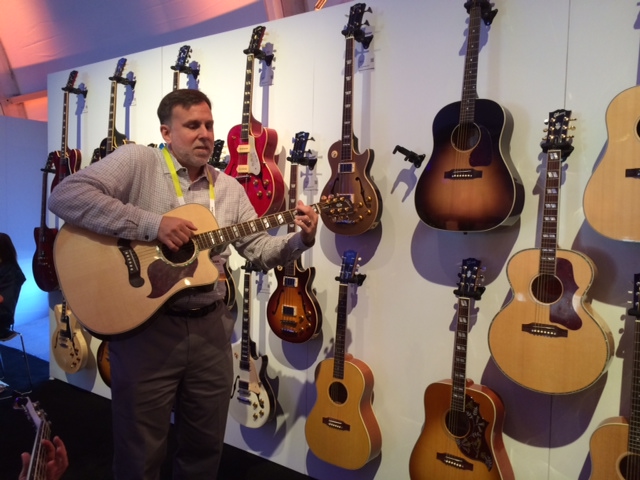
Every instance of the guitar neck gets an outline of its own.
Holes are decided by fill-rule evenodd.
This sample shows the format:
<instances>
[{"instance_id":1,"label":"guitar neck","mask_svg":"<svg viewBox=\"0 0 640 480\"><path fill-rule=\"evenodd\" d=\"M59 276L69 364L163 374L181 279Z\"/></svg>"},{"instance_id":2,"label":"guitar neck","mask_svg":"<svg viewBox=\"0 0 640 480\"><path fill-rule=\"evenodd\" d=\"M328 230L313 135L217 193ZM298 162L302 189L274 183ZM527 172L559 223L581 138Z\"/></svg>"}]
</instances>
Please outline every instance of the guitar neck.
<instances>
[{"instance_id":1,"label":"guitar neck","mask_svg":"<svg viewBox=\"0 0 640 480\"><path fill-rule=\"evenodd\" d=\"M245 73L245 87L243 97L243 106L241 136L242 143L246 144L249 140L250 125L252 113L252 96L254 76L254 54L251 53L247 55Z\"/></svg>"},{"instance_id":2,"label":"guitar neck","mask_svg":"<svg viewBox=\"0 0 640 480\"><path fill-rule=\"evenodd\" d=\"M467 344L469 329L470 298L464 297L458 298L458 308L457 325L455 334L452 376L451 409L462 413L465 409L466 381Z\"/></svg>"},{"instance_id":3,"label":"guitar neck","mask_svg":"<svg viewBox=\"0 0 640 480\"><path fill-rule=\"evenodd\" d=\"M177 69L173 74L173 91L175 91L179 89L180 77L180 73Z\"/></svg>"},{"instance_id":4,"label":"guitar neck","mask_svg":"<svg viewBox=\"0 0 640 480\"><path fill-rule=\"evenodd\" d=\"M63 108L62 131L60 154L60 170L58 173L58 181L63 180L66 175L71 173L70 168L68 154L67 143L68 121L69 92L65 90L64 95Z\"/></svg>"},{"instance_id":5,"label":"guitar neck","mask_svg":"<svg viewBox=\"0 0 640 480\"><path fill-rule=\"evenodd\" d=\"M636 316L634 324L634 341L635 339L632 382L631 391L631 410L629 422L628 443L628 451L636 455L640 454L640 358L640 274L634 274L634 294L633 307L629 313Z\"/></svg>"},{"instance_id":6,"label":"guitar neck","mask_svg":"<svg viewBox=\"0 0 640 480\"><path fill-rule=\"evenodd\" d=\"M342 134L341 161L348 161L352 159L353 143L353 71L355 47L355 40L353 36L347 36L346 39L344 71L343 106L342 127Z\"/></svg>"},{"instance_id":7,"label":"guitar neck","mask_svg":"<svg viewBox=\"0 0 640 480\"><path fill-rule=\"evenodd\" d=\"M340 283L339 288L338 308L337 317L335 348L333 377L337 379L344 379L344 368L346 349L346 330L347 318L348 284L344 283Z\"/></svg>"},{"instance_id":8,"label":"guitar neck","mask_svg":"<svg viewBox=\"0 0 640 480\"><path fill-rule=\"evenodd\" d=\"M106 141L106 154L112 153L115 149L114 144L114 137L116 117L117 88L118 83L115 79L111 82L110 101L109 116L108 125L108 129Z\"/></svg>"},{"instance_id":9,"label":"guitar neck","mask_svg":"<svg viewBox=\"0 0 640 480\"><path fill-rule=\"evenodd\" d=\"M32 450L30 462L27 476L27 480L46 480L46 466L47 462L46 451L42 444L42 440L49 440L51 435L50 426L49 422L43 420L37 428L36 436Z\"/></svg>"},{"instance_id":10,"label":"guitar neck","mask_svg":"<svg viewBox=\"0 0 640 480\"><path fill-rule=\"evenodd\" d=\"M547 154L547 164L543 208L540 244L541 251L539 265L539 273L545 274L555 275L556 270L557 243L559 204L561 181L561 175L562 155L560 150L549 150Z\"/></svg>"},{"instance_id":11,"label":"guitar neck","mask_svg":"<svg viewBox=\"0 0 640 480\"><path fill-rule=\"evenodd\" d=\"M477 96L477 78L481 19L481 6L475 5L470 8L470 19L469 23L466 54L463 80L462 95L460 110L460 124L466 124L473 123L475 118L475 103Z\"/></svg>"},{"instance_id":12,"label":"guitar neck","mask_svg":"<svg viewBox=\"0 0 640 480\"><path fill-rule=\"evenodd\" d=\"M241 369L247 372L250 372L251 349L250 330L250 321L251 279L252 273L248 264L245 266L244 281L244 287L242 329L241 344L241 355L239 363Z\"/></svg>"}]
</instances>

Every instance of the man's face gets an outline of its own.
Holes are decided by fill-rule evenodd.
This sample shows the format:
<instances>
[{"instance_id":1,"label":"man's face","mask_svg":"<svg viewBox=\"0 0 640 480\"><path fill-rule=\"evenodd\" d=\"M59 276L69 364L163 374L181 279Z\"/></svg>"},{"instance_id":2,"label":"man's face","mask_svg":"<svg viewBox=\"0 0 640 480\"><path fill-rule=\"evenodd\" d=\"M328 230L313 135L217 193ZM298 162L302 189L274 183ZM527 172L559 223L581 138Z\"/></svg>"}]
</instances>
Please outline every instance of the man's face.
<instances>
[{"instance_id":1,"label":"man's face","mask_svg":"<svg viewBox=\"0 0 640 480\"><path fill-rule=\"evenodd\" d=\"M199 172L201 167L207 163L211 156L214 142L212 112L208 105L203 102L186 109L180 105L173 108L171 120L168 125L161 125L161 134L179 163L191 173Z\"/></svg>"}]
</instances>

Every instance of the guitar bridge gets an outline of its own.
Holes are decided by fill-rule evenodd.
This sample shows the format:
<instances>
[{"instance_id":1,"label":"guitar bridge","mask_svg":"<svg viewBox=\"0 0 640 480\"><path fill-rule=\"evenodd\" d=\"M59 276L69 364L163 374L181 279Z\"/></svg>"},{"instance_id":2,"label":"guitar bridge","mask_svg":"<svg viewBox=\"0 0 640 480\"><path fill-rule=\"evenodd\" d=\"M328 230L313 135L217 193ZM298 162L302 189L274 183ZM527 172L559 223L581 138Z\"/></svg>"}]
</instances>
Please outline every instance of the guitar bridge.
<instances>
[{"instance_id":1,"label":"guitar bridge","mask_svg":"<svg viewBox=\"0 0 640 480\"><path fill-rule=\"evenodd\" d=\"M350 431L350 425L340 420L329 417L323 417L322 422L326 425L332 428L345 431Z\"/></svg>"},{"instance_id":2,"label":"guitar bridge","mask_svg":"<svg viewBox=\"0 0 640 480\"><path fill-rule=\"evenodd\" d=\"M528 324L522 324L522 331L534 335L543 336L551 338L559 338L561 337L566 338L568 335L568 331L553 325L542 324L538 323L532 323Z\"/></svg>"},{"instance_id":3,"label":"guitar bridge","mask_svg":"<svg viewBox=\"0 0 640 480\"><path fill-rule=\"evenodd\" d=\"M448 179L459 180L467 180L479 178L482 178L483 172L473 169L453 169L444 173L444 178Z\"/></svg>"},{"instance_id":4,"label":"guitar bridge","mask_svg":"<svg viewBox=\"0 0 640 480\"><path fill-rule=\"evenodd\" d=\"M459 457L446 453L437 453L436 458L443 463L447 465L458 469L463 470L473 471L473 464Z\"/></svg>"}]
</instances>

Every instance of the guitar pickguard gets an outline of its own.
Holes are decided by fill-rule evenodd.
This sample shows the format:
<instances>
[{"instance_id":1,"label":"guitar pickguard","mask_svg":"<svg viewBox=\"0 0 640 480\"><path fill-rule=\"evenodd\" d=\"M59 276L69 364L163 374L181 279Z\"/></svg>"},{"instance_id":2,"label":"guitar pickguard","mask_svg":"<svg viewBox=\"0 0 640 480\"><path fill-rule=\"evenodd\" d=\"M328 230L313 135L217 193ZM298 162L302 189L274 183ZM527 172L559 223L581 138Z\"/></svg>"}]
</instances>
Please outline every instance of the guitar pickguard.
<instances>
[{"instance_id":1,"label":"guitar pickguard","mask_svg":"<svg viewBox=\"0 0 640 480\"><path fill-rule=\"evenodd\" d=\"M484 464L490 472L494 465L494 461L491 449L487 443L485 437L485 433L488 423L481 415L479 405L468 395L466 395L465 412L463 412L466 416L469 426L468 433L464 436L454 440L462 453L470 459L484 463Z\"/></svg>"},{"instance_id":2,"label":"guitar pickguard","mask_svg":"<svg viewBox=\"0 0 640 480\"><path fill-rule=\"evenodd\" d=\"M161 260L156 260L150 264L147 272L152 288L151 292L149 293L148 298L160 298L171 290L171 288L183 279L193 277L198 266L198 261L196 260L185 266L176 266L170 265Z\"/></svg>"}]
</instances>

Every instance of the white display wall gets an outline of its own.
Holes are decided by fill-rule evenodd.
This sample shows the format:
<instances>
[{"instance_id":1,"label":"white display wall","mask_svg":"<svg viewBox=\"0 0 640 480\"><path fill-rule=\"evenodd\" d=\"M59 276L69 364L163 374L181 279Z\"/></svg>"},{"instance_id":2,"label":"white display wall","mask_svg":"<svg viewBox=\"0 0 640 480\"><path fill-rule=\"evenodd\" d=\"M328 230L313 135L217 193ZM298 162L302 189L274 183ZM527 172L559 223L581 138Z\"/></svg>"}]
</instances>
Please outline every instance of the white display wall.
<instances>
[{"instance_id":1,"label":"white display wall","mask_svg":"<svg viewBox=\"0 0 640 480\"><path fill-rule=\"evenodd\" d=\"M255 276L251 338L269 359L268 374L277 390L278 416L259 430L246 428L229 419L226 442L317 478L408 478L409 458L424 421L423 393L428 384L450 377L457 300L453 293L462 258L477 257L484 266L486 292L475 306L469 341L468 376L498 393L505 403L504 442L517 479L588 479L590 472L589 437L601 421L615 415L629 416L633 329L633 318L626 315L634 273L640 272L640 245L607 239L594 231L585 220L582 207L583 191L608 142L605 115L609 102L621 91L638 83L638 6L633 2L496 0L499 12L490 29L483 28L478 74L478 96L493 99L512 113L514 124L509 153L524 183L526 198L520 221L510 227L472 234L437 231L420 222L414 203L414 189L433 148L431 129L434 116L448 103L460 100L468 19L462 0L375 0L367 3L373 10L365 16L375 37L368 52L357 55L369 68L355 73L354 128L361 148L375 151L371 173L384 201L380 227L359 236L338 236L320 224L317 245L303 256L303 265L316 267L315 287L324 318L321 336L302 344L285 343L272 333L265 319L266 304L276 285L274 275ZM574 152L566 162L561 196L559 245L588 254L600 270L589 291L594 308L612 329L616 351L606 374L587 390L567 395L546 395L522 388L504 376L490 358L487 336L490 323L510 297L506 265L513 253L537 246L543 165L540 143L547 114L561 107L574 111ZM305 189L299 195L306 203L315 202L331 174L327 150L341 135L345 38L341 34L351 3L268 23L264 42L275 48L273 86L259 86L260 65L256 63L253 116L278 132L279 165L288 184L290 166L285 160L296 132L307 131L315 139L307 145L319 154L317 166L310 176L303 167ZM341 255L352 248L362 257L360 271L367 276L362 286L350 288L347 351L370 366L375 377L374 410L382 432L382 454L358 471L343 470L319 460L306 448L304 422L315 401L314 371L319 362L333 355ZM162 96L172 90L173 66L183 43L192 46L191 60L200 63L199 86L213 101L215 138L225 139L230 128L241 122L244 70L252 26L153 50L128 53L125 73L136 77L135 92L118 85L117 129L140 145L161 142L155 109ZM85 166L107 132L110 83L118 58L78 67L78 81L88 88L86 102L78 108L73 95L69 124L68 147L82 149ZM70 71L49 75L49 150L60 149L63 92ZM51 375L108 397L109 391L97 374L93 357L83 371L66 375L52 360ZM393 151L397 144L427 157L421 168L416 168ZM241 282L241 257L231 257L236 283ZM90 338L93 356L101 341ZM182 87L194 80L181 75Z\"/></svg>"}]
</instances>

